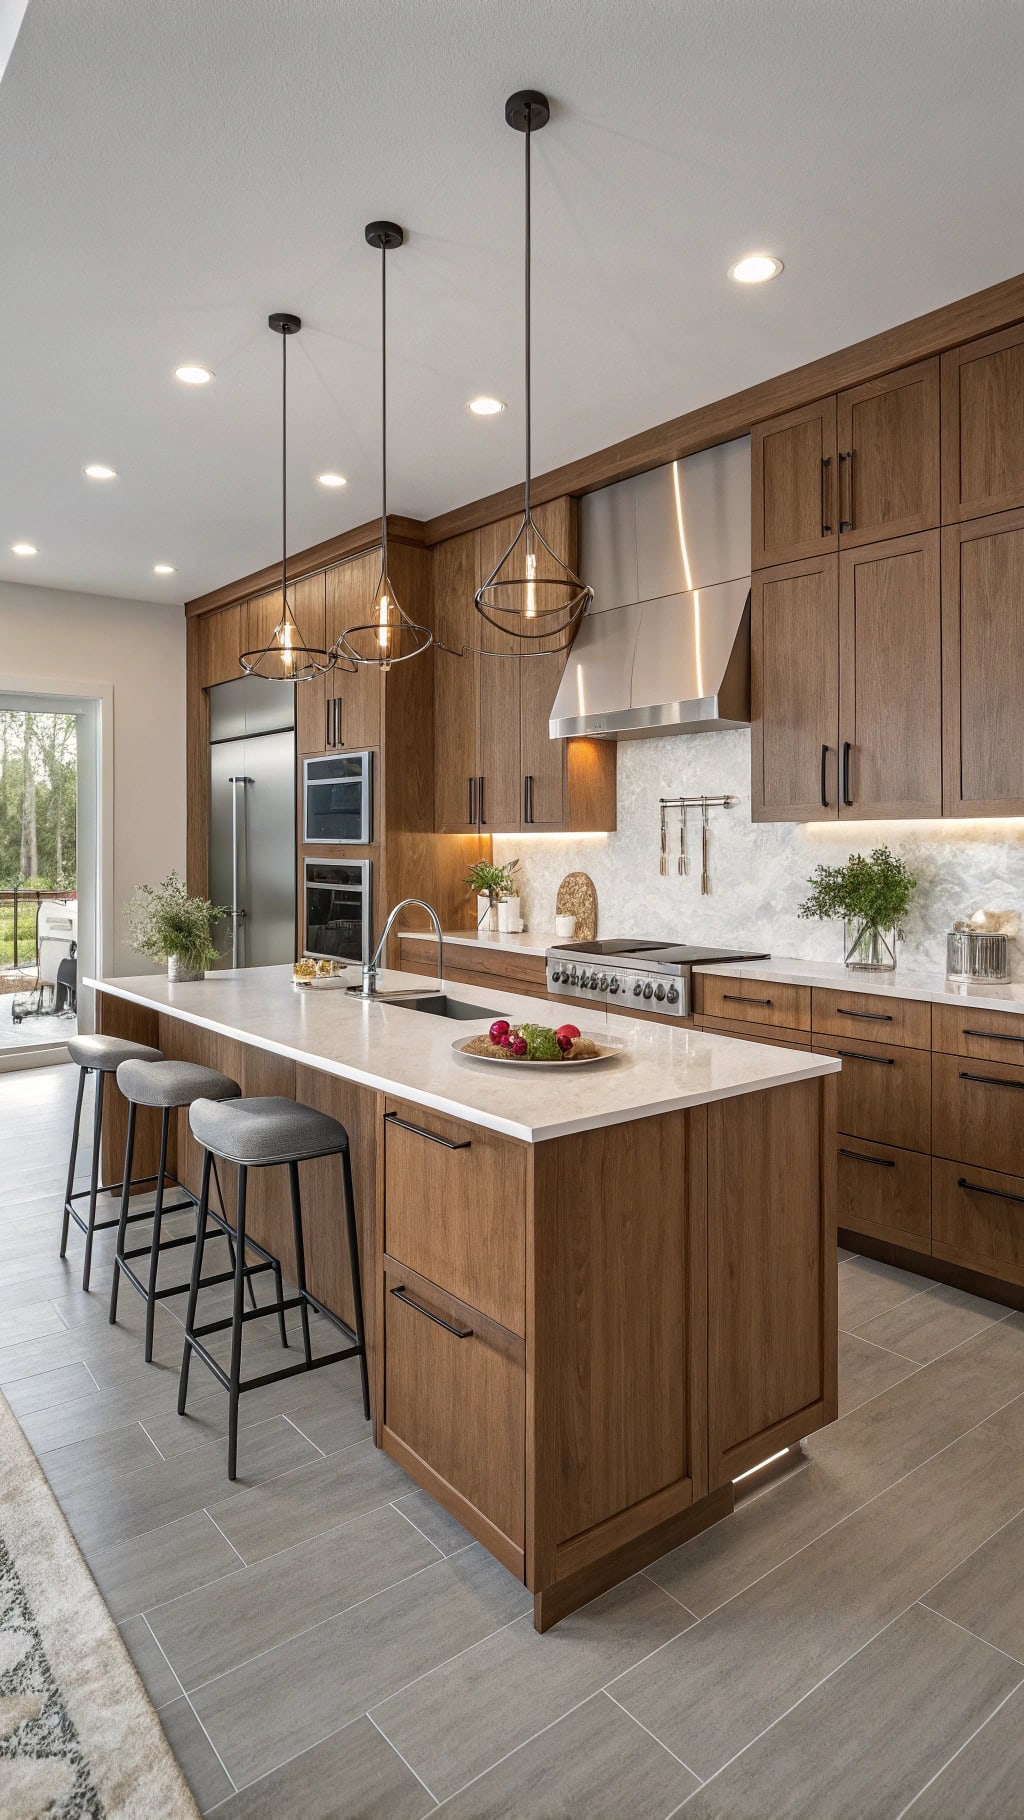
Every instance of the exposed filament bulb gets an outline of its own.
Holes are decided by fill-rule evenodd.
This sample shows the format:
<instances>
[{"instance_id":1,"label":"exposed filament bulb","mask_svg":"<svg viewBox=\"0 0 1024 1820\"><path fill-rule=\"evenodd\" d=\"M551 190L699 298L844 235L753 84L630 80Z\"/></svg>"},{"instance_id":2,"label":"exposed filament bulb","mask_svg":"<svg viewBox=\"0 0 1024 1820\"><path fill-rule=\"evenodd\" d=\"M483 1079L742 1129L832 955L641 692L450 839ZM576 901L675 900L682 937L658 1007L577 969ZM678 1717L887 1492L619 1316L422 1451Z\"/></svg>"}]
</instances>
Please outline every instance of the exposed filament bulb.
<instances>
[{"instance_id":1,"label":"exposed filament bulb","mask_svg":"<svg viewBox=\"0 0 1024 1820\"><path fill-rule=\"evenodd\" d=\"M292 669L294 661L294 643L291 624L286 614L279 623L274 632L274 640L282 650L282 666L287 672Z\"/></svg>"},{"instance_id":2,"label":"exposed filament bulb","mask_svg":"<svg viewBox=\"0 0 1024 1820\"><path fill-rule=\"evenodd\" d=\"M526 572L526 588L525 617L531 619L536 617L536 590L535 585L537 564L536 553L532 550L528 550L525 560Z\"/></svg>"}]
</instances>

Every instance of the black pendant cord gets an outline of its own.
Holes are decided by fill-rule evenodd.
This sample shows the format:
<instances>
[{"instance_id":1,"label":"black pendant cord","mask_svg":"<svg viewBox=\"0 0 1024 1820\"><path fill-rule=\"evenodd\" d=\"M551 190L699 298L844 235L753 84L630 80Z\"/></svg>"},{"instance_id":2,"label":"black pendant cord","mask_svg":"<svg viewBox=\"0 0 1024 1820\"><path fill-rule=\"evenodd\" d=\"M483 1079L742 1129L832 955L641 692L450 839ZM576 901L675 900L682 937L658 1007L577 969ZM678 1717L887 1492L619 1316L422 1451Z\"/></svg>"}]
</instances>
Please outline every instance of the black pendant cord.
<instances>
[{"instance_id":1,"label":"black pendant cord","mask_svg":"<svg viewBox=\"0 0 1024 1820\"><path fill-rule=\"evenodd\" d=\"M382 583L386 586L388 579L388 529L387 506L387 341L386 276L387 246L385 241L381 246L381 336L382 358L381 386L382 458L382 478L381 487L382 509Z\"/></svg>"},{"instance_id":2,"label":"black pendant cord","mask_svg":"<svg viewBox=\"0 0 1024 1820\"><path fill-rule=\"evenodd\" d=\"M282 481L282 622L287 618L287 358L288 334L281 335L282 349L282 460L281 465Z\"/></svg>"},{"instance_id":3,"label":"black pendant cord","mask_svg":"<svg viewBox=\"0 0 1024 1820\"><path fill-rule=\"evenodd\" d=\"M525 387L524 410L525 436L525 517L529 527L531 504L531 203L531 140L532 108L528 107L526 112L525 147L525 220L524 357Z\"/></svg>"}]
</instances>

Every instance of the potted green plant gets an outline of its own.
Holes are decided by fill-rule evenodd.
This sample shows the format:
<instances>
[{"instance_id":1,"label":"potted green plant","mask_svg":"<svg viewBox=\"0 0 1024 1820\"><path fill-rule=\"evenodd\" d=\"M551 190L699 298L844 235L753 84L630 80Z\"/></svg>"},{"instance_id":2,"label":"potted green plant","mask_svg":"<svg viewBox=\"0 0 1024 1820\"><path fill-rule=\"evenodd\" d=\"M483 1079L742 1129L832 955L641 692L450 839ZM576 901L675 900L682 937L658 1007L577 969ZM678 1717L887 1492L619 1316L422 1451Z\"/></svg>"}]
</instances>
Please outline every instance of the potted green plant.
<instances>
[{"instance_id":1,"label":"potted green plant","mask_svg":"<svg viewBox=\"0 0 1024 1820\"><path fill-rule=\"evenodd\" d=\"M183 880L173 871L159 886L139 885L124 909L132 951L159 962L167 961L168 980L180 982L200 980L219 955L213 939L213 927L226 914L225 910L204 898L189 895Z\"/></svg>"},{"instance_id":2,"label":"potted green plant","mask_svg":"<svg viewBox=\"0 0 1024 1820\"><path fill-rule=\"evenodd\" d=\"M917 883L904 862L885 847L878 847L867 857L854 853L843 866L818 865L810 880L811 892L797 913L803 918L825 920L843 917L845 928L845 964L849 970L888 971L896 968L896 942L905 938L905 918Z\"/></svg>"},{"instance_id":3,"label":"potted green plant","mask_svg":"<svg viewBox=\"0 0 1024 1820\"><path fill-rule=\"evenodd\" d=\"M516 898L516 884L515 873L520 861L515 859L503 865L498 865L486 860L475 861L464 878L467 889L476 894L478 901L478 926L482 927L486 917L488 932L498 932L498 905L500 901Z\"/></svg>"}]
</instances>

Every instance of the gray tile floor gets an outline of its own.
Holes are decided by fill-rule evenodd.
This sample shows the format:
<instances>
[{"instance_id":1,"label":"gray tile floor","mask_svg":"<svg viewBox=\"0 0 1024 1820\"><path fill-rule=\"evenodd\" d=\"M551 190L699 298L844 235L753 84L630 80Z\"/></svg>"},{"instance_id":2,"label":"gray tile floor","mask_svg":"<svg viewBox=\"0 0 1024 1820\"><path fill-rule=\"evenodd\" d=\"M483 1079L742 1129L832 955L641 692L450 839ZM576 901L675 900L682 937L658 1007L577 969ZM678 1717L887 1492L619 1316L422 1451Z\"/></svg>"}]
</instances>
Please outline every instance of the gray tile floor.
<instances>
[{"instance_id":1,"label":"gray tile floor","mask_svg":"<svg viewBox=\"0 0 1024 1820\"><path fill-rule=\"evenodd\" d=\"M57 1257L59 1210L75 1080L69 1067L0 1076L0 1382L59 1497L203 1809L231 1820L416 1820L440 1808L454 1820L662 1820L683 1810L695 1820L1021 1820L1024 1782L1024 1319L999 1306L847 1254L840 1265L841 1421L807 1443L803 1462L742 1501L734 1515L538 1639L525 1591L367 1440L355 1372L346 1365L256 1392L243 1403L239 1482L225 1479L225 1397L197 1364L187 1420L174 1413L183 1301L160 1305L154 1366L141 1361L141 1300L124 1289L120 1325L107 1325L111 1240L98 1241L92 1293L80 1291L80 1241L63 1265ZM271 1324L246 1342L267 1359L280 1354ZM187 1247L168 1266L186 1273Z\"/></svg>"}]
</instances>

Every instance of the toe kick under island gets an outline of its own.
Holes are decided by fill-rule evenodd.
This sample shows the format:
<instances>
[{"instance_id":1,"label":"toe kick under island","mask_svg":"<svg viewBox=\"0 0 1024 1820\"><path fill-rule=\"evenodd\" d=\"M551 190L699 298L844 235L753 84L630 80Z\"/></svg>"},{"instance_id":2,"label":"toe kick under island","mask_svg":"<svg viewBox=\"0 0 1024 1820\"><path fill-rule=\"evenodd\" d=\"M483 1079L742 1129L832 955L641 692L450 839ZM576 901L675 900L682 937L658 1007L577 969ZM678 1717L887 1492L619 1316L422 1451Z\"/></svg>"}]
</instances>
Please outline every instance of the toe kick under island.
<instances>
[{"instance_id":1,"label":"toe kick under island","mask_svg":"<svg viewBox=\"0 0 1024 1820\"><path fill-rule=\"evenodd\" d=\"M587 1029L623 1053L592 1069L489 1067L452 1054L452 1038L475 1034L499 1013L515 1021L550 1021L549 1003L460 984L458 999L480 1005L480 1025L415 1013L399 1001L294 987L287 967L216 973L191 985L151 978L95 982L98 1027L222 1069L250 1095L287 1092L340 1118L351 1134L370 1360L374 1440L531 1590L540 1631L731 1510L738 1476L836 1418L835 1086L836 1059L588 1013ZM322 1164L303 1165L307 1271L312 1292L342 1319L350 1317L337 1183ZM289 1269L292 1260L288 1198L268 1172L253 1200L252 1234ZM201 1160L184 1118L177 1133L176 1173L194 1188ZM107 1179L116 1179L123 1126L115 1092L107 1129ZM381 975L382 992L422 988L414 975ZM136 1154L154 1137L140 1126Z\"/></svg>"}]
</instances>

